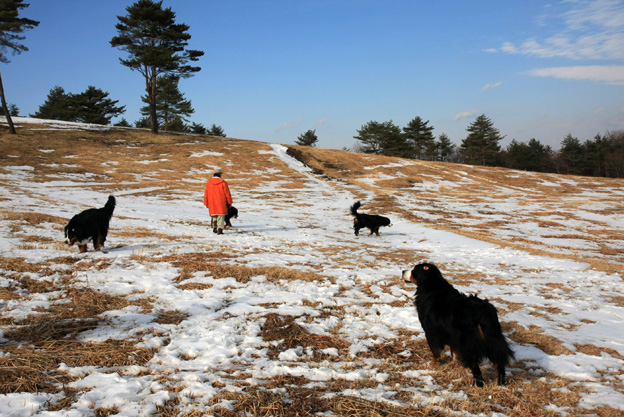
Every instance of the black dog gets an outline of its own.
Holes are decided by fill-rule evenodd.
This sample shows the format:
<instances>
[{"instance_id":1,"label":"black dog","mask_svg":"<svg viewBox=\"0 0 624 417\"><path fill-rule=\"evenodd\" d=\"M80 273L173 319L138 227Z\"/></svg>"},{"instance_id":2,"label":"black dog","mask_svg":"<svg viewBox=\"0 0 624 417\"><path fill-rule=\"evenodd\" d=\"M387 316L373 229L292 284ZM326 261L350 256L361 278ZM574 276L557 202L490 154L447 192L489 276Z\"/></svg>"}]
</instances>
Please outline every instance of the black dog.
<instances>
[{"instance_id":1,"label":"black dog","mask_svg":"<svg viewBox=\"0 0 624 417\"><path fill-rule=\"evenodd\" d=\"M351 206L350 211L354 219L354 226L355 235L358 236L359 234L359 230L363 228L369 228L371 236L374 232L379 237L379 228L382 226L392 226L390 219L386 217L378 215L363 214L356 211L360 208L361 204L358 200Z\"/></svg>"},{"instance_id":2,"label":"black dog","mask_svg":"<svg viewBox=\"0 0 624 417\"><path fill-rule=\"evenodd\" d=\"M232 227L232 225L230 221L231 218L238 218L238 208L237 210L234 206L230 206L228 209L228 213L225 218L225 223L226 227Z\"/></svg>"},{"instance_id":3,"label":"black dog","mask_svg":"<svg viewBox=\"0 0 624 417\"><path fill-rule=\"evenodd\" d=\"M434 264L422 263L409 270L403 271L403 281L417 285L415 303L421 325L425 333L427 342L433 355L432 365L437 362L445 346L449 346L453 355L460 360L463 365L471 370L474 377L474 383L481 388L484 383L479 364L487 357L497 368L498 385L506 385L505 368L515 357L502 332L496 309L491 303L474 295L468 296L460 292L444 279L438 268Z\"/></svg>"},{"instance_id":4,"label":"black dog","mask_svg":"<svg viewBox=\"0 0 624 417\"><path fill-rule=\"evenodd\" d=\"M64 229L66 243L70 246L77 242L80 253L87 252L87 242L92 239L95 251L102 248L106 239L109 227L109 223L113 213L116 203L115 197L111 195L104 207L87 209L76 215L72 218Z\"/></svg>"}]
</instances>

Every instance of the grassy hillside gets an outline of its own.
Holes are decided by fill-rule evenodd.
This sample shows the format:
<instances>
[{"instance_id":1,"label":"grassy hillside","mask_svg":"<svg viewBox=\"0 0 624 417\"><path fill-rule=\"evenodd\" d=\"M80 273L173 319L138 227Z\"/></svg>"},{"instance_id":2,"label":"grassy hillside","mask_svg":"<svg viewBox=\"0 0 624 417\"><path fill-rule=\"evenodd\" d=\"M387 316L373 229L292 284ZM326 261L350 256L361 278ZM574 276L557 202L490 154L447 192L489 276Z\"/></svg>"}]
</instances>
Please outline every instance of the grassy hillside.
<instances>
[{"instance_id":1,"label":"grassy hillside","mask_svg":"<svg viewBox=\"0 0 624 417\"><path fill-rule=\"evenodd\" d=\"M592 329L611 329L597 318L613 315L615 329L624 305L621 293L624 270L624 182L619 180L530 173L503 169L410 160L294 146L287 153L312 169L312 175L285 162L270 144L257 141L162 133L156 136L147 131L17 120L19 135L0 134L0 408L23 400L36 411L90 413L98 416L144 412L162 416L237 415L277 416L320 415L382 416L482 414L501 413L508 416L580 414L620 415L624 406L624 352L618 338L593 337ZM398 279L399 271L425 259L437 261L451 282L465 291L482 293L497 306L505 334L521 354L510 370L510 386L498 387L492 383L493 368L484 365L487 389L473 388L469 372L450 360L434 368L410 298L415 288L404 289ZM71 216L86 208L102 206L108 193L119 199L105 251L80 254L63 244L62 229ZM215 166L223 169L241 216L220 240L212 234L202 201L205 183ZM382 229L382 236L353 235L348 208L356 199L363 202L362 210L391 216L394 227ZM573 377L570 369L591 363L595 373ZM137 394L135 403L110 389L115 384ZM594 393L613 393L599 401ZM109 386L100 380L115 379Z\"/></svg>"},{"instance_id":2,"label":"grassy hillside","mask_svg":"<svg viewBox=\"0 0 624 417\"><path fill-rule=\"evenodd\" d=\"M624 205L619 202L624 199L623 180L536 173L497 168L424 161L409 163L401 159L306 147L291 147L290 154L327 177L336 178L375 194L372 210L396 212L411 220L478 239L549 256L563 256L590 263L596 268L619 273L624 272L624 229L618 220L624 220ZM401 205L399 201L410 203Z\"/></svg>"}]
</instances>

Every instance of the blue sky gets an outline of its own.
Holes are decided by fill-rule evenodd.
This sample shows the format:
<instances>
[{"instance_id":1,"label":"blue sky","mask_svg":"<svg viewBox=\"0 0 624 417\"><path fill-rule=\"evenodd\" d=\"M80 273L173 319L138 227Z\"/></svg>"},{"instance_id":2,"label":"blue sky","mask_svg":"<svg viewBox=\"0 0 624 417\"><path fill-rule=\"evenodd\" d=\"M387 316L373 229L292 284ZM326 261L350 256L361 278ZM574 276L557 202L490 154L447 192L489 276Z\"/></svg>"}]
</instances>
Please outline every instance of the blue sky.
<instances>
[{"instance_id":1,"label":"blue sky","mask_svg":"<svg viewBox=\"0 0 624 417\"><path fill-rule=\"evenodd\" d=\"M198 63L203 69L193 77L180 82L180 88L195 110L191 122L221 125L228 136L289 144L308 129L316 129L320 148L352 148L357 130L370 121L392 121L401 128L416 116L429 121L435 136L445 133L458 145L466 136L466 129L479 114L486 114L505 137L503 147L513 139L525 142L533 138L558 150L562 139L569 133L583 141L610 130L624 130L624 1L606 0L579 1L489 0L478 1L356 0L254 0L165 0L163 4L177 13L176 22L190 25L190 48L206 52ZM10 57L11 62L0 66L8 102L16 104L25 116L36 112L54 86L62 86L66 92L79 93L92 85L109 93L109 97L126 106L125 118L132 123L138 119L144 87L143 77L118 63L124 52L110 46L118 19L134 1L110 0L27 0L30 4L21 15L41 22L39 26L25 33L28 52Z\"/></svg>"}]
</instances>

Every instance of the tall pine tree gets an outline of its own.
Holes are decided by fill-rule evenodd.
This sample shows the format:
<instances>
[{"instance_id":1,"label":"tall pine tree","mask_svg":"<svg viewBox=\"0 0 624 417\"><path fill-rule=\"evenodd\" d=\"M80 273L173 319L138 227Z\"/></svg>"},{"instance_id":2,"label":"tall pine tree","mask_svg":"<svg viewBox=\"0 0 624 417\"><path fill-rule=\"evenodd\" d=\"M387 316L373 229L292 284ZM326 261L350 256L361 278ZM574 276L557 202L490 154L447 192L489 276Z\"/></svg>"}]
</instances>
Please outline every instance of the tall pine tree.
<instances>
[{"instance_id":1,"label":"tall pine tree","mask_svg":"<svg viewBox=\"0 0 624 417\"><path fill-rule=\"evenodd\" d=\"M448 162L450 158L453 154L456 147L456 145L452 143L447 134L443 133L439 137L435 144L437 153L437 159L441 161Z\"/></svg>"},{"instance_id":2,"label":"tall pine tree","mask_svg":"<svg viewBox=\"0 0 624 417\"><path fill-rule=\"evenodd\" d=\"M488 166L496 166L496 157L500 150L499 142L505 137L500 135L499 129L494 128L493 122L482 113L466 130L470 134L462 141L461 148L468 164Z\"/></svg>"},{"instance_id":3,"label":"tall pine tree","mask_svg":"<svg viewBox=\"0 0 624 417\"><path fill-rule=\"evenodd\" d=\"M432 133L433 127L428 125L429 121L424 121L419 117L415 117L403 129L407 143L412 147L413 151L411 157L422 160L425 159L430 160L435 158L435 140Z\"/></svg>"},{"instance_id":4,"label":"tall pine tree","mask_svg":"<svg viewBox=\"0 0 624 417\"><path fill-rule=\"evenodd\" d=\"M20 54L21 52L28 51L27 47L20 43L26 37L19 35L24 31L38 26L40 22L29 19L19 17L20 10L29 6L29 4L24 4L22 0L0 0L0 62L5 63L10 62L6 55L9 50L14 54ZM8 124L10 133L15 134L16 132L11 116L9 112L9 108L6 101L1 72L0 73L0 100L2 108Z\"/></svg>"},{"instance_id":5,"label":"tall pine tree","mask_svg":"<svg viewBox=\"0 0 624 417\"><path fill-rule=\"evenodd\" d=\"M163 75L158 77L156 88L156 113L159 125L162 125L164 130L171 130L178 131L180 122L188 121L188 117L194 112L190 100L186 100L178 87L179 77L175 75ZM149 105L140 108L142 116L150 116L149 96L142 96L142 100Z\"/></svg>"},{"instance_id":6,"label":"tall pine tree","mask_svg":"<svg viewBox=\"0 0 624 417\"><path fill-rule=\"evenodd\" d=\"M191 36L188 32L189 25L175 23L176 14L169 8L162 9L162 1L156 2L149 0L140 0L126 8L127 16L118 16L119 23L115 26L119 34L111 39L111 46L119 48L129 54L128 59L119 59L123 65L142 74L145 79L146 90L150 112L151 129L153 133L158 133L157 101L156 97L157 79L160 75L169 74L181 77L190 77L194 73L200 71L200 67L189 65L189 61L196 61L204 55L203 51L186 49Z\"/></svg>"}]
</instances>

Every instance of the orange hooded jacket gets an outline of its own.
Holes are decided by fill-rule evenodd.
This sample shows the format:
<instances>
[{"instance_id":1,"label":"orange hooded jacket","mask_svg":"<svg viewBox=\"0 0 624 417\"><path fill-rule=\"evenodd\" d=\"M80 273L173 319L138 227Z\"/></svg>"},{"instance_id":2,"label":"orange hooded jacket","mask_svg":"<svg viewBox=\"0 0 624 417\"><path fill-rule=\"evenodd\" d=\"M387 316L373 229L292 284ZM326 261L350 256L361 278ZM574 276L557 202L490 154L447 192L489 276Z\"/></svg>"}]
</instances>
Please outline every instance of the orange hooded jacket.
<instances>
[{"instance_id":1,"label":"orange hooded jacket","mask_svg":"<svg viewBox=\"0 0 624 417\"><path fill-rule=\"evenodd\" d=\"M209 209L210 215L224 215L228 214L228 208L233 202L227 182L220 178L215 176L208 181L205 188L204 203Z\"/></svg>"}]
</instances>

